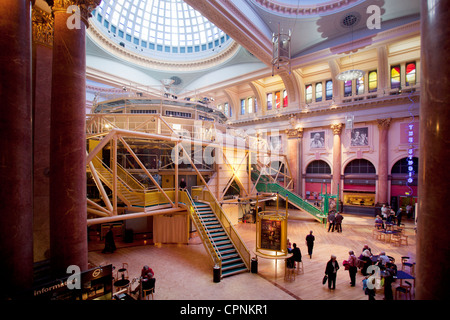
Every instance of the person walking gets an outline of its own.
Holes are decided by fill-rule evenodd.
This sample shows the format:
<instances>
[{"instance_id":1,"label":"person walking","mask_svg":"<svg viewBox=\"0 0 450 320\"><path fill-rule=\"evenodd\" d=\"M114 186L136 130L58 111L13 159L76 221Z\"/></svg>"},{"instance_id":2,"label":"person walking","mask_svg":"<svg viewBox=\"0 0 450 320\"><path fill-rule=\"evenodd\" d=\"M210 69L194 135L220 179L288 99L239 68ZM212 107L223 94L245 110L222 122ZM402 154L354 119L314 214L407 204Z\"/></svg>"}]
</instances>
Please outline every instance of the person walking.
<instances>
[{"instance_id":1,"label":"person walking","mask_svg":"<svg viewBox=\"0 0 450 320\"><path fill-rule=\"evenodd\" d=\"M110 225L110 229L109 230L105 236L105 246L102 252L103 253L114 253L115 249L116 251L115 239L114 241L113 225Z\"/></svg>"},{"instance_id":2,"label":"person walking","mask_svg":"<svg viewBox=\"0 0 450 320\"><path fill-rule=\"evenodd\" d=\"M306 237L306 243L308 250L308 255L310 256L310 260L312 257L313 249L314 245L315 237L313 234L313 233L312 229L309 234Z\"/></svg>"},{"instance_id":3,"label":"person walking","mask_svg":"<svg viewBox=\"0 0 450 320\"><path fill-rule=\"evenodd\" d=\"M326 266L325 273L328 277L328 288L331 290L335 290L336 286L337 271L339 270L339 265L338 263L335 255L331 255L331 257Z\"/></svg>"}]
</instances>

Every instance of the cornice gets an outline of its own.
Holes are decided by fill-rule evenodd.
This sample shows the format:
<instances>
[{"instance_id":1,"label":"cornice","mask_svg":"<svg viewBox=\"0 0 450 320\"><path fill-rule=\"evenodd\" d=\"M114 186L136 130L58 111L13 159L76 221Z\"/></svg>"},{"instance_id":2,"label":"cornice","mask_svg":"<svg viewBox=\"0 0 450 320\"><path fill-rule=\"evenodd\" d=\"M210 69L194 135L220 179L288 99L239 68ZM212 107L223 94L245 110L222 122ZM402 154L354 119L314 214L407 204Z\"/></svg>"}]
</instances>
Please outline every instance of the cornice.
<instances>
[{"instance_id":1,"label":"cornice","mask_svg":"<svg viewBox=\"0 0 450 320\"><path fill-rule=\"evenodd\" d=\"M212 68L226 61L236 54L240 46L234 40L229 46L219 53L211 57L200 60L186 60L180 61L160 60L135 53L117 44L104 35L95 25L92 21L86 33L91 37L91 39L104 50L119 58L131 63L147 68L156 69L162 71L201 71L205 69Z\"/></svg>"},{"instance_id":2,"label":"cornice","mask_svg":"<svg viewBox=\"0 0 450 320\"><path fill-rule=\"evenodd\" d=\"M273 0L251 0L252 2L257 4L266 10L275 13L287 15L300 16L308 16L321 14L322 15L333 13L338 10L342 10L343 7L349 7L362 1L360 0L331 0L327 2L320 4L309 5L297 4L296 3L292 4L283 3Z\"/></svg>"}]
</instances>

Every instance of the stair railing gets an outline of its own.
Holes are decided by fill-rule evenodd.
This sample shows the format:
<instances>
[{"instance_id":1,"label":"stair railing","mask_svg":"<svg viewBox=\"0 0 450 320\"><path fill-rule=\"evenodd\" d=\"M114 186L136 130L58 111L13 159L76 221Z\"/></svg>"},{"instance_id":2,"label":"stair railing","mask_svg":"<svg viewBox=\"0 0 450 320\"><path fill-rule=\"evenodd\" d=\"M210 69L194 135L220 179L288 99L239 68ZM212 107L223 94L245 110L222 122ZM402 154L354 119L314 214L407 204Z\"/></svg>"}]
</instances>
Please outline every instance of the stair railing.
<instances>
[{"instance_id":1,"label":"stair railing","mask_svg":"<svg viewBox=\"0 0 450 320\"><path fill-rule=\"evenodd\" d=\"M222 225L225 231L228 235L242 259L248 269L250 268L250 263L251 257L250 252L244 242L241 238L226 214L223 210L220 204L215 197L211 192L205 188L201 186L191 187L191 192L194 197L198 196L201 200L206 202L210 205L212 210Z\"/></svg>"},{"instance_id":2,"label":"stair railing","mask_svg":"<svg viewBox=\"0 0 450 320\"><path fill-rule=\"evenodd\" d=\"M210 255L215 266L218 266L220 269L220 274L222 271L222 258L220 253L217 247L213 241L209 232L204 226L202 222L202 218L198 214L198 208L196 205L189 192L185 191L180 191L180 196L181 202L183 202L186 206L190 215L192 218L196 226L205 248Z\"/></svg>"}]
</instances>

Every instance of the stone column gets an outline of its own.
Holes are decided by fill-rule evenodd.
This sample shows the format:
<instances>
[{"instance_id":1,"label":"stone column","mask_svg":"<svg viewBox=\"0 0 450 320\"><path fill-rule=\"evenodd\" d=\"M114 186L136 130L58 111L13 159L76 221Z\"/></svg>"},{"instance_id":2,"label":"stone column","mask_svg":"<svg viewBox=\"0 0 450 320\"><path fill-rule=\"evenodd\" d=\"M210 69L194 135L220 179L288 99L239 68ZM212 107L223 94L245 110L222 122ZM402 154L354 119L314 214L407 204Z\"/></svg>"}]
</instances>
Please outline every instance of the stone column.
<instances>
[{"instance_id":1,"label":"stone column","mask_svg":"<svg viewBox=\"0 0 450 320\"><path fill-rule=\"evenodd\" d=\"M50 231L51 266L53 275L67 275L66 270L69 265L77 265L83 270L87 269L86 182L86 141L85 137L86 73L85 30L88 25L87 19L91 11L99 4L100 0L55 0L52 8L54 15L53 62L52 70L51 128L50 143L51 147L50 160Z\"/></svg>"},{"instance_id":2,"label":"stone column","mask_svg":"<svg viewBox=\"0 0 450 320\"><path fill-rule=\"evenodd\" d=\"M446 125L450 122L450 110L449 106L450 94L448 88L450 69L448 62L448 52L450 44L450 2L443 0L421 1L421 64L422 68L421 85L419 149L418 211L417 232L417 249L416 282L415 289L416 299L426 300L445 299L449 297L448 290L449 280L448 280L450 248L450 222L445 211L450 187L450 175L448 169L448 165L450 157L450 126Z\"/></svg>"},{"instance_id":3,"label":"stone column","mask_svg":"<svg viewBox=\"0 0 450 320\"><path fill-rule=\"evenodd\" d=\"M338 183L339 185L339 189L341 193L343 187L340 183L341 179L341 161L342 163L341 154L341 135L343 124L339 123L340 124L332 124L331 127L333 134L333 168L331 192L333 194L337 194L338 190Z\"/></svg>"},{"instance_id":4,"label":"stone column","mask_svg":"<svg viewBox=\"0 0 450 320\"><path fill-rule=\"evenodd\" d=\"M32 13L32 83L33 101L32 105L33 125L33 207L34 261L40 261L49 259L50 244L49 215L49 200L50 196L49 185L50 145L50 122L51 100L51 88L53 45L53 19L51 13L46 12L34 5Z\"/></svg>"},{"instance_id":5,"label":"stone column","mask_svg":"<svg viewBox=\"0 0 450 320\"><path fill-rule=\"evenodd\" d=\"M391 121L391 117L386 119L378 119L379 137L379 152L378 175L378 203L383 204L388 204L389 201L388 196L388 141L388 133Z\"/></svg>"},{"instance_id":6,"label":"stone column","mask_svg":"<svg viewBox=\"0 0 450 320\"><path fill-rule=\"evenodd\" d=\"M288 145L287 156L289 163L289 168L290 168L293 180L293 191L300 196L302 196L302 147L303 129L287 129L286 132L288 140Z\"/></svg>"},{"instance_id":7,"label":"stone column","mask_svg":"<svg viewBox=\"0 0 450 320\"><path fill-rule=\"evenodd\" d=\"M3 274L1 296L5 295L12 296L32 286L33 276L33 258L32 223L33 219L32 194L32 133L31 108L31 1L3 0L0 3L0 28L1 32L0 41L0 92L2 96L0 118L0 201L1 205L0 224L0 245L1 269Z\"/></svg>"}]
</instances>

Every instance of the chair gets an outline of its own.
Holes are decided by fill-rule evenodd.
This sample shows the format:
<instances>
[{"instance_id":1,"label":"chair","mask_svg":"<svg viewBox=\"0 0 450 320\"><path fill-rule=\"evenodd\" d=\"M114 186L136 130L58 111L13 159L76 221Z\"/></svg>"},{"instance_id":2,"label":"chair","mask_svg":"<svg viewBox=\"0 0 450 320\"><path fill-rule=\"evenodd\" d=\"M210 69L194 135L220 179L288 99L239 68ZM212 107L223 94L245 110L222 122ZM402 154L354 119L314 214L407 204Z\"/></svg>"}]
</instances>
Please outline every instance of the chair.
<instances>
[{"instance_id":1,"label":"chair","mask_svg":"<svg viewBox=\"0 0 450 320\"><path fill-rule=\"evenodd\" d=\"M156 279L154 278L152 278L147 281L142 281L142 277L141 279L141 283L142 293L141 298L144 299L148 300L150 295L152 296L152 301L153 299L153 295L155 292L155 287Z\"/></svg>"},{"instance_id":2,"label":"chair","mask_svg":"<svg viewBox=\"0 0 450 320\"><path fill-rule=\"evenodd\" d=\"M122 263L122 267L117 271L117 279L129 279L128 270L128 263Z\"/></svg>"},{"instance_id":3,"label":"chair","mask_svg":"<svg viewBox=\"0 0 450 320\"><path fill-rule=\"evenodd\" d=\"M399 234L392 234L390 242L394 245L398 244L400 247L401 243L401 235Z\"/></svg>"},{"instance_id":4,"label":"chair","mask_svg":"<svg viewBox=\"0 0 450 320\"><path fill-rule=\"evenodd\" d=\"M410 268L410 273L413 274L414 274L414 271L415 263L408 262L408 260L411 258L407 256L403 256L402 258L401 256L402 267L402 271L405 271L405 268L408 267Z\"/></svg>"},{"instance_id":5,"label":"chair","mask_svg":"<svg viewBox=\"0 0 450 320\"><path fill-rule=\"evenodd\" d=\"M407 246L408 244L408 236L407 236L403 234L401 234L400 237L400 245L403 241Z\"/></svg>"},{"instance_id":6,"label":"chair","mask_svg":"<svg viewBox=\"0 0 450 320\"><path fill-rule=\"evenodd\" d=\"M303 262L301 261L297 261L295 262L297 273L297 274L304 273Z\"/></svg>"},{"instance_id":7,"label":"chair","mask_svg":"<svg viewBox=\"0 0 450 320\"><path fill-rule=\"evenodd\" d=\"M411 291L412 285L409 281L405 281L406 285L397 286L396 291L395 299L398 300L398 295L400 294L404 294L407 298L409 294L409 300L411 300Z\"/></svg>"}]
</instances>

